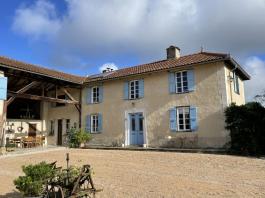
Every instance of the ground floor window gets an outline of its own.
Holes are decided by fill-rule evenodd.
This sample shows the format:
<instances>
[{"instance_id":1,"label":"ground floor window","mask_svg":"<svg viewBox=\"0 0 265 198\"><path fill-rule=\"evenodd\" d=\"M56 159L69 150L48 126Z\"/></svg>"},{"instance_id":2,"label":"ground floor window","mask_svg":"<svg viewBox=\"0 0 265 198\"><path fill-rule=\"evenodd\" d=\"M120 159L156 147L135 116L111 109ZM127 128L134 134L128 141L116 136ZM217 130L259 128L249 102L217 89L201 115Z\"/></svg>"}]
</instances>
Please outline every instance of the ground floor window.
<instances>
[{"instance_id":1,"label":"ground floor window","mask_svg":"<svg viewBox=\"0 0 265 198\"><path fill-rule=\"evenodd\" d=\"M91 115L91 133L95 133L99 132L99 119L97 114L93 115Z\"/></svg>"},{"instance_id":2,"label":"ground floor window","mask_svg":"<svg viewBox=\"0 0 265 198\"><path fill-rule=\"evenodd\" d=\"M176 121L177 126L175 127L177 127L177 131L187 131L191 129L190 124L190 107L177 107L176 110L177 112L176 114L177 118L176 116L177 123Z\"/></svg>"},{"instance_id":3,"label":"ground floor window","mask_svg":"<svg viewBox=\"0 0 265 198\"><path fill-rule=\"evenodd\" d=\"M70 129L70 119L66 119L66 131L68 132Z\"/></svg>"},{"instance_id":4,"label":"ground floor window","mask_svg":"<svg viewBox=\"0 0 265 198\"><path fill-rule=\"evenodd\" d=\"M54 121L52 119L50 122L50 131L49 135L53 136L54 134Z\"/></svg>"}]
</instances>

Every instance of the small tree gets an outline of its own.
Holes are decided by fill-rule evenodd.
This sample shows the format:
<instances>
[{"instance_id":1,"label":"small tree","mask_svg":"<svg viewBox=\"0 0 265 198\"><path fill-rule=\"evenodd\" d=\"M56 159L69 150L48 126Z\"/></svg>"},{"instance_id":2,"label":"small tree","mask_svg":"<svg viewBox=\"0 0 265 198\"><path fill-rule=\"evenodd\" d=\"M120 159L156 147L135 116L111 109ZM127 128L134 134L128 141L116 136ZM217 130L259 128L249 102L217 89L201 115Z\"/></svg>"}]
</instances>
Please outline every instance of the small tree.
<instances>
[{"instance_id":1,"label":"small tree","mask_svg":"<svg viewBox=\"0 0 265 198\"><path fill-rule=\"evenodd\" d=\"M265 105L265 90L260 94L259 94L254 97L255 101L256 101L262 104L263 105Z\"/></svg>"},{"instance_id":2,"label":"small tree","mask_svg":"<svg viewBox=\"0 0 265 198\"><path fill-rule=\"evenodd\" d=\"M41 162L41 163L34 165L22 166L22 169L25 175L26 176L19 176L16 180L15 178L14 183L17 189L25 196L40 196L44 189L47 181L50 178L55 174L55 171L50 164L48 164L45 162Z\"/></svg>"}]
</instances>

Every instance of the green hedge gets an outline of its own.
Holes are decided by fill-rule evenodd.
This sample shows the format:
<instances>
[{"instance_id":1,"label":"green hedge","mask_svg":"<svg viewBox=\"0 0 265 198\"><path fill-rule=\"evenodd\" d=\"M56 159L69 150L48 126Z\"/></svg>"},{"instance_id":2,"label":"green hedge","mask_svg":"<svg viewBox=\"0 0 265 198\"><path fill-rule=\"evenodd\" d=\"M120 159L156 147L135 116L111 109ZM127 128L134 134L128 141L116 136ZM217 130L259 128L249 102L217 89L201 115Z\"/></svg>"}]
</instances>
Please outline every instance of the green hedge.
<instances>
[{"instance_id":1,"label":"green hedge","mask_svg":"<svg viewBox=\"0 0 265 198\"><path fill-rule=\"evenodd\" d=\"M226 122L226 129L230 131L231 142L230 143L230 147L232 151L242 154L251 155L265 155L265 109L260 103L256 102L252 102L244 105L238 106L233 104L225 110Z\"/></svg>"}]
</instances>

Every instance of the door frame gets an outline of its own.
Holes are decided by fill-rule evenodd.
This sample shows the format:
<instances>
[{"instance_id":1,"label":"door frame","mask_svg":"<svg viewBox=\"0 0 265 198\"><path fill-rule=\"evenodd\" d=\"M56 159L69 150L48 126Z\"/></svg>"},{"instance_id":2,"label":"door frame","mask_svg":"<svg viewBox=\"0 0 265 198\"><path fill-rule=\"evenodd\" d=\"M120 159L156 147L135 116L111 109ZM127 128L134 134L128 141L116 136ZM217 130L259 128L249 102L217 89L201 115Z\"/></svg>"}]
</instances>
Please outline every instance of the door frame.
<instances>
[{"instance_id":1,"label":"door frame","mask_svg":"<svg viewBox=\"0 0 265 198\"><path fill-rule=\"evenodd\" d=\"M145 144L147 148L148 144L147 131L147 126L146 115L144 109L133 109L125 111L125 140L124 145L126 146L130 146L130 124L131 126L130 119L130 114L137 113L142 113L143 117L143 126L144 124L143 131L143 135L144 143L143 147Z\"/></svg>"}]
</instances>

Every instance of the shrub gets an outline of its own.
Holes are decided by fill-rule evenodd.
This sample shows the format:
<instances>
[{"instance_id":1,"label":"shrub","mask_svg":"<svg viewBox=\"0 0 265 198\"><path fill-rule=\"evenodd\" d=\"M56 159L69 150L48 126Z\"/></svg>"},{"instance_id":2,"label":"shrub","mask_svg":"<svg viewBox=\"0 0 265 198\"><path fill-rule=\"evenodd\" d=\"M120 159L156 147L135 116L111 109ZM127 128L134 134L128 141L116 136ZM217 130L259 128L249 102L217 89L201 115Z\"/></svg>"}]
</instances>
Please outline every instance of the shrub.
<instances>
[{"instance_id":1,"label":"shrub","mask_svg":"<svg viewBox=\"0 0 265 198\"><path fill-rule=\"evenodd\" d=\"M25 175L26 176L19 176L16 180L15 178L14 183L17 189L25 196L40 196L44 189L47 180L52 177L55 173L51 166L45 162L41 162L41 163L34 165L22 166L22 169Z\"/></svg>"},{"instance_id":2,"label":"shrub","mask_svg":"<svg viewBox=\"0 0 265 198\"><path fill-rule=\"evenodd\" d=\"M238 106L233 104L225 110L226 122L226 128L230 131L231 143L230 141L231 150L237 152L244 154L256 155L265 154L265 109L260 103L256 102L252 102L244 105Z\"/></svg>"},{"instance_id":3,"label":"shrub","mask_svg":"<svg viewBox=\"0 0 265 198\"><path fill-rule=\"evenodd\" d=\"M69 147L73 148L77 148L80 147L81 143L83 143L87 142L91 140L91 134L86 131L82 129L73 129L75 128L71 129L69 133L68 132Z\"/></svg>"}]
</instances>

